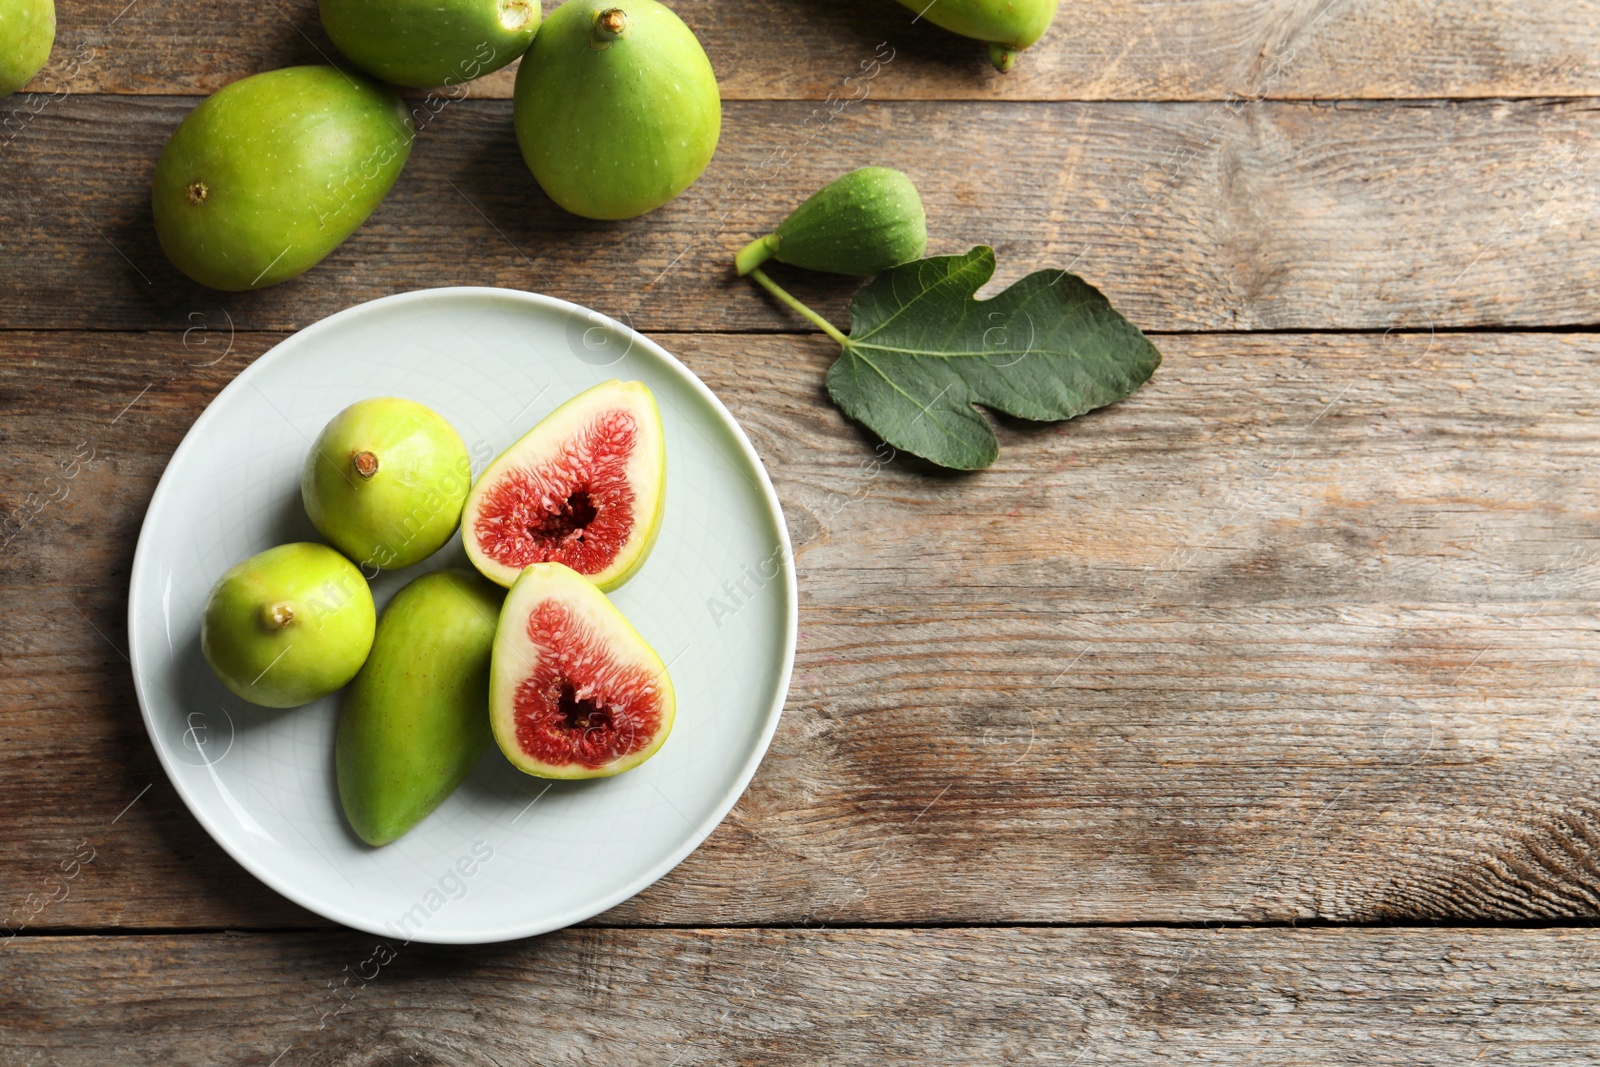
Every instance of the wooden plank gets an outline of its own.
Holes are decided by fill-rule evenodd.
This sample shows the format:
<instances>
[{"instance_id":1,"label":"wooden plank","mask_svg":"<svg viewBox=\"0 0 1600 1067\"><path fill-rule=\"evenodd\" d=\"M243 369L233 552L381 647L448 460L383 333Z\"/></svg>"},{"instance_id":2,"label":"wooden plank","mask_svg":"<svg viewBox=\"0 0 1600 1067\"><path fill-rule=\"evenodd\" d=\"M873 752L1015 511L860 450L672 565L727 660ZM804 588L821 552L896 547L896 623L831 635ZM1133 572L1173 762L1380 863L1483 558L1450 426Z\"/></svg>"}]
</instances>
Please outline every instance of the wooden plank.
<instances>
[{"instance_id":1,"label":"wooden plank","mask_svg":"<svg viewBox=\"0 0 1600 1067\"><path fill-rule=\"evenodd\" d=\"M1066 8L1049 34L1004 77L990 69L982 46L938 29L891 0L867 3L734 0L686 0L673 6L701 36L727 99L847 99L868 92L877 99L1152 100L1226 99L1230 94L1323 99L1591 95L1600 90L1600 4L1589 0L1540 5L1494 0L1152 0L1136 4L1083 0ZM33 85L42 92L203 93L251 73L339 55L320 29L314 0L277 0L264 6L230 7L222 18L173 0L140 0L129 7L62 0L57 48L49 68ZM509 69L473 84L473 95L509 97L513 82Z\"/></svg>"},{"instance_id":2,"label":"wooden plank","mask_svg":"<svg viewBox=\"0 0 1600 1067\"><path fill-rule=\"evenodd\" d=\"M917 180L929 207L933 251L949 254L986 241L998 248L1003 282L1038 268L1073 266L1149 330L1373 329L1592 323L1600 253L1587 237L1600 223L1593 166L1597 129L1585 103L1485 102L1444 106L1263 104L1232 109L1225 105L868 103L808 128L808 104L730 104L723 147L707 176L676 202L632 223L598 224L567 216L539 194L519 158L504 101L467 101L447 107L427 125L397 188L358 234L306 278L259 293L227 297L191 284L165 262L150 224L147 181L164 141L194 100L156 97L72 97L46 107L0 155L0 196L9 224L0 231L0 325L35 328L186 328L196 311L247 328L291 329L358 301L401 290L449 284L489 284L543 290L654 330L794 330L796 318L729 270L733 251L827 179L866 162L900 164ZM842 323L853 281L782 272L799 295ZM927 152L930 142L962 147L945 155Z\"/></svg>"},{"instance_id":3,"label":"wooden plank","mask_svg":"<svg viewBox=\"0 0 1600 1067\"><path fill-rule=\"evenodd\" d=\"M11 1062L164 1064L442 1063L484 1065L576 1063L671 1064L1151 1063L1244 1062L1272 1065L1570 1064L1589 1061L1594 1043L1593 1002L1600 994L1599 935L1590 930L1308 930L1032 929L574 931L507 945L439 949L340 935L22 938L0 950L0 1048Z\"/></svg>"},{"instance_id":4,"label":"wooden plank","mask_svg":"<svg viewBox=\"0 0 1600 1067\"><path fill-rule=\"evenodd\" d=\"M820 394L828 349L813 337L692 334L662 338L730 404L770 466L800 554L802 630L794 690L771 754L742 803L706 845L666 880L602 920L635 923L1131 921L1592 916L1600 899L1594 864L1600 723L1589 714L1600 679L1591 652L1600 547L1600 442L1590 405L1600 340L1583 334L1174 336L1161 339L1168 359L1151 384L1124 404L1058 427L1002 426L1002 459L990 472L951 478L902 459L884 464ZM0 863L13 909L88 838L98 858L36 922L45 926L265 925L313 922L235 868L182 810L144 737L123 659L126 577L140 518L164 463L206 400L278 335L220 333L217 321L198 333L0 333L0 503L12 511L87 443L95 454L0 554L0 680Z\"/></svg>"}]
</instances>

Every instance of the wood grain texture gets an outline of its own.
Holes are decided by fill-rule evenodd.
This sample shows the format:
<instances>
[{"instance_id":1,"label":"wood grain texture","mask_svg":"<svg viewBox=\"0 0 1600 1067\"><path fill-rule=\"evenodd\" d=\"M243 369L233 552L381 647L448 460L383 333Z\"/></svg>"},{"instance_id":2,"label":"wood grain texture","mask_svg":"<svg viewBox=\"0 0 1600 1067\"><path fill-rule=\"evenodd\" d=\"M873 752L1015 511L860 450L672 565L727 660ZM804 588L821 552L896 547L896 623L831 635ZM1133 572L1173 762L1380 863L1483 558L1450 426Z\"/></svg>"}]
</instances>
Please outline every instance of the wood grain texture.
<instances>
[{"instance_id":1,"label":"wood grain texture","mask_svg":"<svg viewBox=\"0 0 1600 1067\"><path fill-rule=\"evenodd\" d=\"M1216 1063L1340 1067L1344 1065L1574 1064L1592 1056L1593 1003L1600 994L1600 934L1578 930L1222 930L1123 929L699 930L572 931L515 944L444 950L335 935L19 939L0 949L0 1051L11 1064L310 1065L449 1064L482 1065L607 1063L617 1065L1012 1063Z\"/></svg>"},{"instance_id":2,"label":"wood grain texture","mask_svg":"<svg viewBox=\"0 0 1600 1067\"><path fill-rule=\"evenodd\" d=\"M984 242L997 247L1002 282L1036 269L1074 267L1146 330L1371 329L1594 323L1600 252L1588 236L1600 223L1593 155L1600 135L1588 103L1477 103L1421 107L1380 104L1157 105L870 103L808 126L809 104L731 104L722 149L705 177L671 205L631 223L593 223L565 214L542 196L521 162L504 101L465 101L430 119L395 190L357 234L307 276L255 294L223 295L192 284L168 264L156 241L148 205L148 180L167 136L194 102L170 97L70 97L43 110L0 155L0 322L9 327L183 329L195 311L230 315L237 328L295 328L361 299L450 283L532 288L585 304L649 330L796 329L795 318L729 269L734 250L845 169L870 162L900 164L916 179L928 206L933 252L954 253ZM783 272L797 293L843 324L852 281ZM965 148L944 156L927 152L929 140Z\"/></svg>"},{"instance_id":3,"label":"wood grain texture","mask_svg":"<svg viewBox=\"0 0 1600 1067\"><path fill-rule=\"evenodd\" d=\"M877 464L869 441L824 401L820 380L831 354L816 337L693 334L662 337L732 407L772 471L797 546L803 630L792 695L772 751L744 799L706 845L658 885L600 919L606 923L900 922L1485 919L1593 916L1600 901L1594 590L1600 582L1600 440L1590 404L1600 339L1581 334L1172 336L1160 339L1167 361L1147 388L1120 405L1061 426L1003 425L1001 462L976 476L940 476L907 459ZM164 463L205 401L278 335L227 333L201 317L188 333L0 333L0 501L13 510L86 441L95 455L0 553L0 587L12 609L0 617L0 861L15 908L86 838L98 856L35 926L315 924L232 865L181 808L143 734L122 649L128 563L143 510Z\"/></svg>"},{"instance_id":4,"label":"wood grain texture","mask_svg":"<svg viewBox=\"0 0 1600 1067\"><path fill-rule=\"evenodd\" d=\"M1591 0L1535 5L1502 0L1148 0L1140 2L1075 2L1064 8L1051 31L1005 76L991 70L983 46L941 30L890 0L687 0L672 5L702 39L727 99L822 99L858 95L864 71L878 99L1147 100L1224 99L1231 95L1322 99L1590 95L1600 92L1600 5ZM32 86L41 92L206 93L242 76L282 66L339 58L321 29L314 0L278 0L260 5L185 4L177 0L138 0L127 7L66 0L58 5L60 29L52 62ZM509 97L513 76L506 70L472 84L473 95ZM861 63L892 55L881 71Z\"/></svg>"}]
</instances>

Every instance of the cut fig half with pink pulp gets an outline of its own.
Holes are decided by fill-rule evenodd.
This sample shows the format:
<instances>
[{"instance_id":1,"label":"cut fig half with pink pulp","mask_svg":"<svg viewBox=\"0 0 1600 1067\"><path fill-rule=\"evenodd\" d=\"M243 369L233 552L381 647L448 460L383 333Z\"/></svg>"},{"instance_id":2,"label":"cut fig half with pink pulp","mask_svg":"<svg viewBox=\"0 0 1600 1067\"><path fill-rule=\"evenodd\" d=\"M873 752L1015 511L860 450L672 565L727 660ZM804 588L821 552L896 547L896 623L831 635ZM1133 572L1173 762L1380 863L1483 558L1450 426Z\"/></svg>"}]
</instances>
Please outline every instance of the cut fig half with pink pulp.
<instances>
[{"instance_id":1,"label":"cut fig half with pink pulp","mask_svg":"<svg viewBox=\"0 0 1600 1067\"><path fill-rule=\"evenodd\" d=\"M546 778L573 779L607 777L639 766L659 750L671 730L676 710L672 682L659 656L594 584L561 563L538 563L523 570L503 604L493 647L489 703L493 734L506 757L523 772Z\"/></svg>"},{"instance_id":2,"label":"cut fig half with pink pulp","mask_svg":"<svg viewBox=\"0 0 1600 1067\"><path fill-rule=\"evenodd\" d=\"M548 562L562 563L606 591L628 580L646 560L660 527L665 497L665 443L659 412L650 390L640 382L612 381L596 385L563 404L495 459L471 487L462 514L463 539L468 556L480 572L499 585L510 587L527 566Z\"/></svg>"}]
</instances>

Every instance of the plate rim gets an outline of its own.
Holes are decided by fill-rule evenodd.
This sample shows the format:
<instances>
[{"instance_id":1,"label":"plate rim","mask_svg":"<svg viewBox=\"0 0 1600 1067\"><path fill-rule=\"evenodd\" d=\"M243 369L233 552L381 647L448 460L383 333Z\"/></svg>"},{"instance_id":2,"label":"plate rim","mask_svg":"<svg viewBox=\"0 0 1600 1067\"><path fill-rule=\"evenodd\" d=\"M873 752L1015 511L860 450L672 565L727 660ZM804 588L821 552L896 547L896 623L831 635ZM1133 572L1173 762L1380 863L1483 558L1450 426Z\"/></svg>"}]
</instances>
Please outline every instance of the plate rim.
<instances>
[{"instance_id":1,"label":"plate rim","mask_svg":"<svg viewBox=\"0 0 1600 1067\"><path fill-rule=\"evenodd\" d=\"M634 897L674 869L712 834L743 795L770 748L790 690L798 637L798 584L792 546L785 517L768 472L742 426L712 390L678 358L635 328L584 306L541 293L495 286L445 286L398 292L345 307L286 336L232 377L193 421L164 466L141 523L130 571L127 613L129 661L141 717L166 777L188 810L216 844L253 877L293 903L340 925L390 939L400 936L378 922L313 901L294 884L234 845L174 772L172 758L158 730L135 648L136 605L144 594L142 576L154 565L150 517L174 490L171 476L173 465L193 447L225 399L250 387L253 378L280 352L344 320L364 315L379 307L477 296L587 319L591 326L605 325L619 332L678 374L718 416L757 475L757 485L775 523L782 550L783 592L786 602L782 627L783 651L776 676L776 686L757 741L707 818L695 826L663 860L599 900L535 922L499 926L479 934L429 936L425 929L402 943L489 944L541 935L579 923Z\"/></svg>"}]
</instances>

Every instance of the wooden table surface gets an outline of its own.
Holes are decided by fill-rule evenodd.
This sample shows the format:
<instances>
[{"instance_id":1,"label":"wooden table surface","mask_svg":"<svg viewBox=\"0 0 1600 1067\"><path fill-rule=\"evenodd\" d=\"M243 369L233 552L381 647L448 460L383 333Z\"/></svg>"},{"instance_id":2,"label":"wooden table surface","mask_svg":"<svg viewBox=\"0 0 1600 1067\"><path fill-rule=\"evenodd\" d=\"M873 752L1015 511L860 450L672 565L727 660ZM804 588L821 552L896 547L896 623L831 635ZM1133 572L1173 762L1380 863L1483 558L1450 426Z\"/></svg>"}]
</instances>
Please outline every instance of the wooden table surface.
<instances>
[{"instance_id":1,"label":"wooden table surface","mask_svg":"<svg viewBox=\"0 0 1600 1067\"><path fill-rule=\"evenodd\" d=\"M168 134L202 95L246 74L332 54L310 1L63 0L52 67L8 107L0 149L0 612L0 902L16 935L0 943L0 1062L7 1064L819 1064L956 1063L1569 1064L1600 1061L1600 708L1600 336L1600 0L1075 0L1009 76L989 71L982 47L920 23L890 0L685 0L678 9L704 40L726 98L722 144L704 179L666 209L624 224L566 217L539 192L517 156L504 71L457 100L415 98L427 119L399 185L356 236L302 279L251 295L223 295L189 283L160 254L147 208L151 170ZM197 414L239 370L291 332L353 302L456 283L541 290L629 321L676 353L730 405L770 468L796 545L802 628L793 688L772 749L744 798L704 846L653 888L578 929L479 949L407 946L370 981L352 978L375 944L282 900L229 860L188 813L161 770L137 712L126 655L125 601L135 537L158 476ZM1002 281L1069 264L1156 338L1166 362L1127 402L1063 425L1003 424L1000 461L972 476L872 460L872 440L826 402L827 342L728 270L732 253L831 176L871 162L904 168L924 193L935 254L993 244ZM851 285L779 272L800 296L842 321Z\"/></svg>"}]
</instances>

